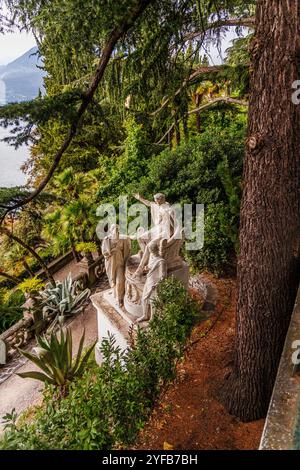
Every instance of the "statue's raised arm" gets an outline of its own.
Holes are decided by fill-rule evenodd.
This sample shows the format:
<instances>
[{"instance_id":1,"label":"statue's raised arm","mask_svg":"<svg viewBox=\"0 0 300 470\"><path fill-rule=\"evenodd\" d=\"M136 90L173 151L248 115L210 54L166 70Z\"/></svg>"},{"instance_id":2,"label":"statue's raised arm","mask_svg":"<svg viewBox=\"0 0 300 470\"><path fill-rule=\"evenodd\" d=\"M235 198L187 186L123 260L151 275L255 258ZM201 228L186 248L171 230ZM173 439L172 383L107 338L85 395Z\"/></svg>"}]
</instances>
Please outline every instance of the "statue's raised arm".
<instances>
[{"instance_id":1,"label":"statue's raised arm","mask_svg":"<svg viewBox=\"0 0 300 470\"><path fill-rule=\"evenodd\" d=\"M142 197L139 193L135 193L133 196L142 203L149 207L151 206L151 202L148 200Z\"/></svg>"}]
</instances>

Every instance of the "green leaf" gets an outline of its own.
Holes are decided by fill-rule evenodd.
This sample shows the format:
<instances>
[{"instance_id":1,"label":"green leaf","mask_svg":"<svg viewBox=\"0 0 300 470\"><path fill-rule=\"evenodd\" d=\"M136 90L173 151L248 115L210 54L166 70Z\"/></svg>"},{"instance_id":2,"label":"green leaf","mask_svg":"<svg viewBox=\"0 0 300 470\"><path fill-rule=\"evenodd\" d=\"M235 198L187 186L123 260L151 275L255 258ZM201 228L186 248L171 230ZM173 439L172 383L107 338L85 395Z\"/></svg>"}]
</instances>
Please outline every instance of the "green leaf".
<instances>
[{"instance_id":1,"label":"green leaf","mask_svg":"<svg viewBox=\"0 0 300 470\"><path fill-rule=\"evenodd\" d=\"M84 371L84 369L94 348L97 342L96 340L87 351L84 356L78 369L75 375L80 377Z\"/></svg>"},{"instance_id":2,"label":"green leaf","mask_svg":"<svg viewBox=\"0 0 300 470\"><path fill-rule=\"evenodd\" d=\"M19 373L15 374L22 378L30 378L41 381L45 383L47 383L55 385L55 381L46 375L40 372L36 371L28 371L30 372Z\"/></svg>"},{"instance_id":3,"label":"green leaf","mask_svg":"<svg viewBox=\"0 0 300 470\"><path fill-rule=\"evenodd\" d=\"M85 336L85 330L84 330L81 338L80 341L78 349L74 366L72 369L71 373L74 374L76 373L77 368L79 365L81 357L83 347Z\"/></svg>"}]
</instances>

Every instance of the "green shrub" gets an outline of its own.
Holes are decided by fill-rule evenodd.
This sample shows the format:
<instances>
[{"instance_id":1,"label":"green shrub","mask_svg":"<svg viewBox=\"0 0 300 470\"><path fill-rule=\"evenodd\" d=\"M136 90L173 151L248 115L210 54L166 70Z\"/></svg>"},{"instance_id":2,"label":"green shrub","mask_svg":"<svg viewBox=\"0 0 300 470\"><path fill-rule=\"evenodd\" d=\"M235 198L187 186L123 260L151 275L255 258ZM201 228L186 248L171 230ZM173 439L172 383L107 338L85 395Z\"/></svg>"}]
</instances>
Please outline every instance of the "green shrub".
<instances>
[{"instance_id":1,"label":"green shrub","mask_svg":"<svg viewBox=\"0 0 300 470\"><path fill-rule=\"evenodd\" d=\"M141 181L139 192L149 197L159 191L164 193L169 201L173 203L180 202L185 202L209 204L220 202L229 203L228 187L226 188L223 172L219 165L224 162L230 172L233 184L238 186L241 179L244 152L245 122L238 120L225 128L220 126L210 127L201 134L182 144L174 150L167 149L151 159L149 164L148 173Z\"/></svg>"},{"instance_id":2,"label":"green shrub","mask_svg":"<svg viewBox=\"0 0 300 470\"><path fill-rule=\"evenodd\" d=\"M81 242L77 244L76 245L75 247L78 252L90 252L92 253L97 251L97 247L95 243L93 242Z\"/></svg>"},{"instance_id":3,"label":"green shrub","mask_svg":"<svg viewBox=\"0 0 300 470\"><path fill-rule=\"evenodd\" d=\"M192 265L199 270L206 269L220 275L230 267L238 247L237 243L239 223L239 214L241 194L241 184L244 149L245 127L245 120L240 116L227 127L217 125L208 127L206 131L175 149L174 150L166 149L153 159L149 165L149 174L142 180L140 192L151 198L153 194L159 191L163 192L171 203L194 203L204 204L205 210L205 243L202 250L187 253Z\"/></svg>"},{"instance_id":4,"label":"green shrub","mask_svg":"<svg viewBox=\"0 0 300 470\"><path fill-rule=\"evenodd\" d=\"M27 293L29 294L36 293L43 288L44 288L45 284L41 279L35 277L33 278L25 279L24 281L19 284L18 285L18 289L22 291L24 294Z\"/></svg>"},{"instance_id":5,"label":"green shrub","mask_svg":"<svg viewBox=\"0 0 300 470\"><path fill-rule=\"evenodd\" d=\"M0 289L0 334L4 331L8 329L13 325L19 321L23 316L23 310L22 306L25 302L25 296L20 290L8 291L4 289Z\"/></svg>"},{"instance_id":6,"label":"green shrub","mask_svg":"<svg viewBox=\"0 0 300 470\"><path fill-rule=\"evenodd\" d=\"M140 180L148 171L148 164L154 151L154 146L150 144L149 140L142 124L138 124L133 117L129 117L124 123L124 127L126 132L126 136L124 143L123 151L121 155L102 159L101 165L104 165L104 172L106 175L106 180L101 182L98 191L98 197L106 201L117 202L120 195L131 194L137 191Z\"/></svg>"},{"instance_id":7,"label":"green shrub","mask_svg":"<svg viewBox=\"0 0 300 470\"><path fill-rule=\"evenodd\" d=\"M204 241L204 245L201 250L193 251L186 251L185 256L189 261L195 270L203 270L208 269L216 275L224 274L225 271L227 271L234 266L236 237L238 233L231 233L231 224L230 226L231 215L227 205L221 203L209 205L205 210Z\"/></svg>"},{"instance_id":8,"label":"green shrub","mask_svg":"<svg viewBox=\"0 0 300 470\"><path fill-rule=\"evenodd\" d=\"M156 304L156 313L147 330L139 329L133 347L126 353L120 351L112 336L103 342L102 353L105 360L100 368L93 362L81 378L71 383L68 392L68 396L57 401L53 400L53 388L47 386L42 407L36 409L33 422L17 425L14 413L6 417L6 432L0 443L1 449L109 449L133 443L139 431L143 426L164 384L175 377L176 361L182 355L184 344L193 326L200 316L199 307L187 294L182 285L174 279L166 279L159 289L159 295Z\"/></svg>"}]
</instances>

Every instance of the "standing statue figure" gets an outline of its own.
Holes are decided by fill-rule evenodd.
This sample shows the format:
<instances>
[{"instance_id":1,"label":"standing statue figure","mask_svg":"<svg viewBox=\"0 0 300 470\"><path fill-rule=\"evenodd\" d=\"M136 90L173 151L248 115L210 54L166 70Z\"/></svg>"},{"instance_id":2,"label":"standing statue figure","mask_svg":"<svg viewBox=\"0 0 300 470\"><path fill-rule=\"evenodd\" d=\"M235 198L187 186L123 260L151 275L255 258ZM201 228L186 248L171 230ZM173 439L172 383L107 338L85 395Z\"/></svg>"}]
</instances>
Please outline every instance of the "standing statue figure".
<instances>
[{"instance_id":1,"label":"standing statue figure","mask_svg":"<svg viewBox=\"0 0 300 470\"><path fill-rule=\"evenodd\" d=\"M160 193L154 195L154 201L149 201L141 196L138 193L133 195L135 198L147 206L151 208L151 218L153 223L153 227L149 231L144 233L141 238L141 241L149 241L157 238L168 239L173 236L175 230L177 225L175 211L171 206L166 200L164 194Z\"/></svg>"},{"instance_id":2,"label":"standing statue figure","mask_svg":"<svg viewBox=\"0 0 300 470\"><path fill-rule=\"evenodd\" d=\"M123 305L125 290L125 264L130 254L131 244L129 237L120 236L118 224L113 224L110 228L108 235L103 239L102 246L102 251L105 261L105 267L110 286L113 290L114 296L119 306L122 307Z\"/></svg>"},{"instance_id":3,"label":"standing statue figure","mask_svg":"<svg viewBox=\"0 0 300 470\"><path fill-rule=\"evenodd\" d=\"M149 270L147 274L142 296L143 315L136 321L139 322L148 321L152 318L154 309L153 306L153 300L155 299L157 287L160 282L166 278L167 274L167 264L161 253L161 247L162 239L155 239L150 241L146 248L149 250L149 257L148 268ZM141 268L136 271L135 275L139 276L143 273Z\"/></svg>"}]
</instances>

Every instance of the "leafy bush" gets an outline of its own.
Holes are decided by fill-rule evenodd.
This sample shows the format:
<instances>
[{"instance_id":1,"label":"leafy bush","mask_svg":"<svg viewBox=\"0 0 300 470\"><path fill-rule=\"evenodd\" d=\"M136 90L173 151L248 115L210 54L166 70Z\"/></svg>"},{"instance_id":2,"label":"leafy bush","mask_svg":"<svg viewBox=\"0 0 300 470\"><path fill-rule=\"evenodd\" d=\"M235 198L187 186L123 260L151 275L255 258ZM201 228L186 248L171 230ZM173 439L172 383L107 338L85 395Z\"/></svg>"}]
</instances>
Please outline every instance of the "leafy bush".
<instances>
[{"instance_id":1,"label":"leafy bush","mask_svg":"<svg viewBox=\"0 0 300 470\"><path fill-rule=\"evenodd\" d=\"M90 252L92 253L97 251L97 247L95 243L93 242L81 242L77 244L76 245L75 247L78 252Z\"/></svg>"},{"instance_id":2,"label":"leafy bush","mask_svg":"<svg viewBox=\"0 0 300 470\"><path fill-rule=\"evenodd\" d=\"M0 334L9 328L20 320L23 316L23 310L22 306L25 302L25 296L20 290L8 291L1 289L0 292Z\"/></svg>"},{"instance_id":3,"label":"leafy bush","mask_svg":"<svg viewBox=\"0 0 300 470\"><path fill-rule=\"evenodd\" d=\"M44 396L44 405L36 409L34 422L17 425L14 414L6 417L6 432L0 444L1 449L106 449L127 445L135 441L138 431L142 428L148 417L153 405L164 385L175 377L176 361L181 357L185 342L193 326L200 316L199 307L188 295L180 283L173 279L167 279L160 285L156 305L156 313L147 330L139 330L131 348L126 354L116 347L114 338L109 338L103 342L102 350L104 361L100 368L92 362L81 379L75 381L70 384L68 396L57 401L53 401L53 388L47 387Z\"/></svg>"},{"instance_id":4,"label":"leafy bush","mask_svg":"<svg viewBox=\"0 0 300 470\"><path fill-rule=\"evenodd\" d=\"M222 170L218 171L218 166L225 160L235 185L241 180L244 150L245 122L237 120L225 129L221 126L211 126L205 132L182 144L174 150L167 149L151 159L148 170L148 174L142 180L139 191L150 197L158 191L165 193L168 200L173 203L180 202L187 202L209 204L220 202L228 203L228 197L222 176Z\"/></svg>"},{"instance_id":5,"label":"leafy bush","mask_svg":"<svg viewBox=\"0 0 300 470\"><path fill-rule=\"evenodd\" d=\"M207 269L221 274L230 265L237 248L242 169L244 150L245 120L239 117L225 128L219 125L211 126L204 132L187 143L182 144L174 150L166 149L157 156L150 162L148 176L143 178L141 183L140 192L150 198L158 191L163 192L171 203L192 203L205 204L205 245L202 250L188 253L191 262L198 269Z\"/></svg>"},{"instance_id":6,"label":"leafy bush","mask_svg":"<svg viewBox=\"0 0 300 470\"><path fill-rule=\"evenodd\" d=\"M142 177L148 172L147 168L152 155L155 150L154 146L150 144L142 124L138 124L134 118L128 118L124 123L126 134L123 151L121 155L113 158L103 158L101 164L105 166L106 181L100 183L98 195L102 200L116 202L121 194L131 194L137 191L137 188Z\"/></svg>"},{"instance_id":7,"label":"leafy bush","mask_svg":"<svg viewBox=\"0 0 300 470\"><path fill-rule=\"evenodd\" d=\"M206 209L205 214L204 239L204 245L202 249L197 251L186 251L185 256L189 261L195 270L199 270L208 269L217 275L224 273L225 268L227 270L234 265L235 253L235 240L234 243L231 237L238 235L236 233L232 234L228 233L231 228L230 221L231 215L227 206L223 203L209 205Z\"/></svg>"},{"instance_id":8,"label":"leafy bush","mask_svg":"<svg viewBox=\"0 0 300 470\"><path fill-rule=\"evenodd\" d=\"M33 278L27 279L22 282L23 283L18 284L18 289L22 291L23 293L27 293L30 294L35 293L41 290L45 285L45 283L41 280L35 277Z\"/></svg>"}]
</instances>

